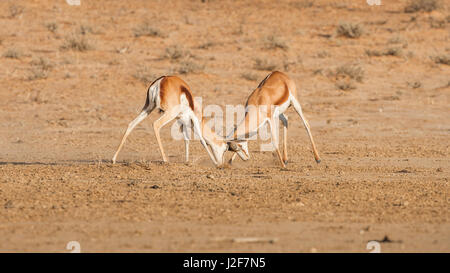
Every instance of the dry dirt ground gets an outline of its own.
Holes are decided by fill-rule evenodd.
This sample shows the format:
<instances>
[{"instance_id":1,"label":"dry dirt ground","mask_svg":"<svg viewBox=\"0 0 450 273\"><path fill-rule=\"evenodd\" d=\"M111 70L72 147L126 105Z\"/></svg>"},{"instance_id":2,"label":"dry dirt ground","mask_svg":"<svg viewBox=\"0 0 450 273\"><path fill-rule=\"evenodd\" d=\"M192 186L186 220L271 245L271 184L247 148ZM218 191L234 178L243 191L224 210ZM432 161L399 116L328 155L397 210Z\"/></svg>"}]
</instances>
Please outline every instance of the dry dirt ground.
<instances>
[{"instance_id":1,"label":"dry dirt ground","mask_svg":"<svg viewBox=\"0 0 450 273\"><path fill-rule=\"evenodd\" d=\"M0 228L0 252L65 252L68 241L79 241L82 252L110 251L115 252L261 251L276 252L367 252L367 241L380 240L382 252L450 252L449 197L450 65L450 6L445 0L433 11L404 12L407 1L382 1L382 6L370 6L364 1L146 1L103 1L81 0L81 6L71 6L62 1L4 1L0 2ZM298 84L298 96L309 122L323 163L315 164L307 136L298 116L291 109L288 140L290 163L283 170L271 152L259 152L259 141L250 142L251 160L220 169L214 167L198 141L192 142L190 164L184 164L184 143L170 138L170 125L163 129L163 144L171 162L162 165L151 123L159 116L155 112L132 133L119 157L119 165L109 163L127 125L142 108L149 83L160 75L177 74L187 81L196 96L201 96L204 104L230 105L243 104L247 96L273 68L286 72ZM353 39L339 34L337 27L350 28L345 23L353 24ZM247 242L243 238L260 238L255 242Z\"/></svg>"}]
</instances>

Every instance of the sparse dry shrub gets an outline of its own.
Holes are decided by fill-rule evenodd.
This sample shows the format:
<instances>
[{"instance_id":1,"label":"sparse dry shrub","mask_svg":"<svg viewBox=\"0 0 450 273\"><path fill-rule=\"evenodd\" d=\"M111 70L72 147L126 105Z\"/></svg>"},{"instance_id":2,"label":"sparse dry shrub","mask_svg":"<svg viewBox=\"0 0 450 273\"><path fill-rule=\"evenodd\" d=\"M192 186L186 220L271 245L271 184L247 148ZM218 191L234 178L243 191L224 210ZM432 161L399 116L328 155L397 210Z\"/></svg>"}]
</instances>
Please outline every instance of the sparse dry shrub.
<instances>
[{"instance_id":1,"label":"sparse dry shrub","mask_svg":"<svg viewBox=\"0 0 450 273\"><path fill-rule=\"evenodd\" d=\"M309 8L314 6L314 1L310 0L302 0L300 1L295 1L290 3L290 7L291 6L298 9L302 9Z\"/></svg>"},{"instance_id":2,"label":"sparse dry shrub","mask_svg":"<svg viewBox=\"0 0 450 273\"><path fill-rule=\"evenodd\" d=\"M447 23L446 20L442 20L430 18L429 23L430 21L430 27L432 28L441 29L445 28Z\"/></svg>"},{"instance_id":3,"label":"sparse dry shrub","mask_svg":"<svg viewBox=\"0 0 450 273\"><path fill-rule=\"evenodd\" d=\"M168 46L165 50L165 53L163 57L166 58L171 59L169 60L174 61L182 59L190 56L190 52L177 45L169 47Z\"/></svg>"},{"instance_id":4,"label":"sparse dry shrub","mask_svg":"<svg viewBox=\"0 0 450 273\"><path fill-rule=\"evenodd\" d=\"M359 24L344 22L338 24L336 31L337 35L338 36L342 36L348 38L352 38L352 39L361 37L363 35L364 31L363 27Z\"/></svg>"},{"instance_id":5,"label":"sparse dry shrub","mask_svg":"<svg viewBox=\"0 0 450 273\"><path fill-rule=\"evenodd\" d=\"M80 25L79 29L79 33L82 35L85 35L89 33L93 33L93 31L92 27L91 27L87 25Z\"/></svg>"},{"instance_id":6,"label":"sparse dry shrub","mask_svg":"<svg viewBox=\"0 0 450 273\"><path fill-rule=\"evenodd\" d=\"M285 59L284 61L283 59L283 65L282 63L284 71L289 71L292 65L294 65L297 63L294 61L290 61L289 59ZM300 61L301 63L301 60Z\"/></svg>"},{"instance_id":7,"label":"sparse dry shrub","mask_svg":"<svg viewBox=\"0 0 450 273\"><path fill-rule=\"evenodd\" d=\"M155 74L146 66L142 66L137 69L137 70L133 75L134 78L144 83L144 84L148 84L150 83L157 78Z\"/></svg>"},{"instance_id":8,"label":"sparse dry shrub","mask_svg":"<svg viewBox=\"0 0 450 273\"><path fill-rule=\"evenodd\" d=\"M42 57L38 57L40 58L35 58L31 63L31 65L35 66L39 66L43 68L45 70L50 70L53 66L49 59Z\"/></svg>"},{"instance_id":9,"label":"sparse dry shrub","mask_svg":"<svg viewBox=\"0 0 450 273\"><path fill-rule=\"evenodd\" d=\"M318 52L316 56L319 58L325 58L330 56L330 54L326 51L322 51Z\"/></svg>"},{"instance_id":10,"label":"sparse dry shrub","mask_svg":"<svg viewBox=\"0 0 450 273\"><path fill-rule=\"evenodd\" d=\"M45 79L48 77L49 71L44 69L41 67L37 66L33 66L30 70L30 73L27 78L29 81L41 79Z\"/></svg>"},{"instance_id":11,"label":"sparse dry shrub","mask_svg":"<svg viewBox=\"0 0 450 273\"><path fill-rule=\"evenodd\" d=\"M391 38L386 42L389 44L402 44L403 49L408 47L408 41L405 39L399 36L396 36Z\"/></svg>"},{"instance_id":12,"label":"sparse dry shrub","mask_svg":"<svg viewBox=\"0 0 450 273\"><path fill-rule=\"evenodd\" d=\"M364 72L362 68L357 65L353 64L347 64L337 67L334 71L330 71L328 74L329 77L334 77L336 81L335 84L336 87L341 90L349 90L356 89L355 82L362 82L364 76Z\"/></svg>"},{"instance_id":13,"label":"sparse dry shrub","mask_svg":"<svg viewBox=\"0 0 450 273\"><path fill-rule=\"evenodd\" d=\"M71 34L73 35L66 36L63 44L60 49L68 50L68 49L82 52L85 51L93 49L92 45L84 35L79 36L81 35Z\"/></svg>"},{"instance_id":14,"label":"sparse dry shrub","mask_svg":"<svg viewBox=\"0 0 450 273\"><path fill-rule=\"evenodd\" d=\"M244 33L243 24L242 22L239 26L240 27L231 33L234 35L243 35Z\"/></svg>"},{"instance_id":15,"label":"sparse dry shrub","mask_svg":"<svg viewBox=\"0 0 450 273\"><path fill-rule=\"evenodd\" d=\"M388 48L384 50L383 54L386 56L397 56L397 57L402 55L402 49L400 48Z\"/></svg>"},{"instance_id":16,"label":"sparse dry shrub","mask_svg":"<svg viewBox=\"0 0 450 273\"><path fill-rule=\"evenodd\" d=\"M437 9L439 6L439 4L437 0L410 0L406 6L405 5L404 12L407 13L412 13L422 11L430 12Z\"/></svg>"},{"instance_id":17,"label":"sparse dry shrub","mask_svg":"<svg viewBox=\"0 0 450 273\"><path fill-rule=\"evenodd\" d=\"M377 21L371 21L367 23L370 25L384 25L389 21L387 20L375 20Z\"/></svg>"},{"instance_id":18,"label":"sparse dry shrub","mask_svg":"<svg viewBox=\"0 0 450 273\"><path fill-rule=\"evenodd\" d=\"M216 44L213 42L209 41L207 42L202 44L197 48L202 49L208 49L214 46Z\"/></svg>"},{"instance_id":19,"label":"sparse dry shrub","mask_svg":"<svg viewBox=\"0 0 450 273\"><path fill-rule=\"evenodd\" d=\"M2 56L2 57L7 58L16 59L20 59L23 54L20 50L16 49L9 49L3 53Z\"/></svg>"},{"instance_id":20,"label":"sparse dry shrub","mask_svg":"<svg viewBox=\"0 0 450 273\"><path fill-rule=\"evenodd\" d=\"M276 69L277 65L273 63L271 63L266 59L261 59L257 58L256 60L255 58L254 68L258 70L265 71L271 71L275 69Z\"/></svg>"},{"instance_id":21,"label":"sparse dry shrub","mask_svg":"<svg viewBox=\"0 0 450 273\"><path fill-rule=\"evenodd\" d=\"M366 49L365 51L366 55L371 56L369 57L376 56L383 56L383 52L379 50L374 50Z\"/></svg>"},{"instance_id":22,"label":"sparse dry shrub","mask_svg":"<svg viewBox=\"0 0 450 273\"><path fill-rule=\"evenodd\" d=\"M30 70L30 73L27 79L31 81L31 80L46 79L48 76L50 71L53 66L51 62L48 59L41 57L38 58L33 60L31 63L32 66Z\"/></svg>"},{"instance_id":23,"label":"sparse dry shrub","mask_svg":"<svg viewBox=\"0 0 450 273\"><path fill-rule=\"evenodd\" d=\"M400 48L386 48L386 49L379 51L381 50L367 50L365 51L367 55L371 57L374 56L397 56L397 57L402 55L402 49Z\"/></svg>"},{"instance_id":24,"label":"sparse dry shrub","mask_svg":"<svg viewBox=\"0 0 450 273\"><path fill-rule=\"evenodd\" d=\"M422 87L422 83L419 81L416 81L412 82L407 82L407 85L411 88L416 89Z\"/></svg>"},{"instance_id":25,"label":"sparse dry shrub","mask_svg":"<svg viewBox=\"0 0 450 273\"><path fill-rule=\"evenodd\" d=\"M183 61L182 61L179 66L176 70L177 73L182 74L186 74L198 72L201 72L204 68L203 66L199 65L196 63L191 59L187 59Z\"/></svg>"},{"instance_id":26,"label":"sparse dry shrub","mask_svg":"<svg viewBox=\"0 0 450 273\"><path fill-rule=\"evenodd\" d=\"M364 77L364 71L360 66L352 64L347 64L339 67L335 69L334 75L338 80L344 78L349 78L358 82L362 82L362 81Z\"/></svg>"},{"instance_id":27,"label":"sparse dry shrub","mask_svg":"<svg viewBox=\"0 0 450 273\"><path fill-rule=\"evenodd\" d=\"M24 9L25 8L19 5L13 5L15 4L9 6L9 8L10 18L14 18L19 15L23 13Z\"/></svg>"},{"instance_id":28,"label":"sparse dry shrub","mask_svg":"<svg viewBox=\"0 0 450 273\"><path fill-rule=\"evenodd\" d=\"M148 22L145 22L133 29L134 35L136 37L144 36L157 37L163 37L163 35L160 30L151 26L150 25Z\"/></svg>"},{"instance_id":29,"label":"sparse dry shrub","mask_svg":"<svg viewBox=\"0 0 450 273\"><path fill-rule=\"evenodd\" d=\"M433 60L436 62L434 63L441 64L450 65L450 55L441 55L433 57Z\"/></svg>"},{"instance_id":30,"label":"sparse dry shrub","mask_svg":"<svg viewBox=\"0 0 450 273\"><path fill-rule=\"evenodd\" d=\"M314 69L312 73L314 74L312 75L324 75L323 70L324 69L319 68L318 69Z\"/></svg>"},{"instance_id":31,"label":"sparse dry shrub","mask_svg":"<svg viewBox=\"0 0 450 273\"><path fill-rule=\"evenodd\" d=\"M289 48L285 41L284 41L280 38L273 35L270 35L264 39L264 47L267 49L276 49L278 48L286 51Z\"/></svg>"},{"instance_id":32,"label":"sparse dry shrub","mask_svg":"<svg viewBox=\"0 0 450 273\"><path fill-rule=\"evenodd\" d=\"M335 85L338 89L346 91L356 89L356 87L353 82L352 82L348 80L340 80L336 82Z\"/></svg>"},{"instance_id":33,"label":"sparse dry shrub","mask_svg":"<svg viewBox=\"0 0 450 273\"><path fill-rule=\"evenodd\" d=\"M247 72L242 74L241 73L241 77L249 81L255 81L259 78L258 77L257 75L252 73Z\"/></svg>"},{"instance_id":34,"label":"sparse dry shrub","mask_svg":"<svg viewBox=\"0 0 450 273\"><path fill-rule=\"evenodd\" d=\"M55 33L57 31L58 27L57 23L55 22L49 22L45 24L45 26L50 32Z\"/></svg>"},{"instance_id":35,"label":"sparse dry shrub","mask_svg":"<svg viewBox=\"0 0 450 273\"><path fill-rule=\"evenodd\" d=\"M101 34L102 32L96 28L86 24L81 24L78 29L77 31L79 35L95 34L93 35Z\"/></svg>"}]
</instances>

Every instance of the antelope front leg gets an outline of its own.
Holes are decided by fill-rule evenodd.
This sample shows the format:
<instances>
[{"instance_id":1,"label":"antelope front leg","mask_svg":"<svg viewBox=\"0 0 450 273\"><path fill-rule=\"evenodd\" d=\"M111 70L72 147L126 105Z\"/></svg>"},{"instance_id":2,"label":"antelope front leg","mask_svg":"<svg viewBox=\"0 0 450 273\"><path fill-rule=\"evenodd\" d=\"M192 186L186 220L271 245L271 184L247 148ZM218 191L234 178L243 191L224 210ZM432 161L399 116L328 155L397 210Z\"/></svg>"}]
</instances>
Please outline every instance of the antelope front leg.
<instances>
[{"instance_id":1,"label":"antelope front leg","mask_svg":"<svg viewBox=\"0 0 450 273\"><path fill-rule=\"evenodd\" d=\"M288 163L287 148L287 135L288 123L287 116L283 115L285 114L280 114L279 117L282 123L283 127L283 160L286 165Z\"/></svg>"},{"instance_id":2,"label":"antelope front leg","mask_svg":"<svg viewBox=\"0 0 450 273\"><path fill-rule=\"evenodd\" d=\"M182 126L182 128L184 137L185 145L185 162L188 163L189 159L189 137L187 129L187 127L184 123Z\"/></svg>"},{"instance_id":3,"label":"antelope front leg","mask_svg":"<svg viewBox=\"0 0 450 273\"><path fill-rule=\"evenodd\" d=\"M236 157L237 155L237 154L235 151L229 161L229 164L232 165L232 163Z\"/></svg>"},{"instance_id":4,"label":"antelope front leg","mask_svg":"<svg viewBox=\"0 0 450 273\"><path fill-rule=\"evenodd\" d=\"M278 135L275 129L275 121L276 120L272 119L267 121L270 127L271 133L271 140L275 150L276 150L278 157L283 168L286 168L286 166L282 158L281 154L279 150L278 143L279 145L278 139Z\"/></svg>"},{"instance_id":5,"label":"antelope front leg","mask_svg":"<svg viewBox=\"0 0 450 273\"><path fill-rule=\"evenodd\" d=\"M215 157L211 152L209 149L207 144L203 137L202 132L199 121L198 120L193 112L192 113L190 117L191 120L193 125L193 130L196 135L200 138L201 143L206 150L211 159L216 167L219 167L219 165Z\"/></svg>"}]
</instances>

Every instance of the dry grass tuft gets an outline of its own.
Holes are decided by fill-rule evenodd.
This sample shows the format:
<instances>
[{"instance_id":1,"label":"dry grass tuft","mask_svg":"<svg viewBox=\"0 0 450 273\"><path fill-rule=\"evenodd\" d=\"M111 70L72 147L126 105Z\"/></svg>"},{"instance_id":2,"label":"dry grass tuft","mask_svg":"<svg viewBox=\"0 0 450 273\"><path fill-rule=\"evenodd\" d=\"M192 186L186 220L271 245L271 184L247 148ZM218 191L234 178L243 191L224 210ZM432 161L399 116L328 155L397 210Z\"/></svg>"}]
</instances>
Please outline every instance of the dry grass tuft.
<instances>
[{"instance_id":1,"label":"dry grass tuft","mask_svg":"<svg viewBox=\"0 0 450 273\"><path fill-rule=\"evenodd\" d=\"M291 6L295 8L300 9L310 8L314 6L314 1L310 0L302 0L300 1L295 1L290 3L290 7Z\"/></svg>"},{"instance_id":2,"label":"dry grass tuft","mask_svg":"<svg viewBox=\"0 0 450 273\"><path fill-rule=\"evenodd\" d=\"M142 66L137 69L137 70L133 75L134 78L144 83L145 84L149 84L154 81L157 77L154 73L153 74L147 66Z\"/></svg>"},{"instance_id":3,"label":"dry grass tuft","mask_svg":"<svg viewBox=\"0 0 450 273\"><path fill-rule=\"evenodd\" d=\"M55 23L57 22L49 22L45 24L45 26L50 32L55 33L57 31L58 27L59 26Z\"/></svg>"},{"instance_id":4,"label":"dry grass tuft","mask_svg":"<svg viewBox=\"0 0 450 273\"><path fill-rule=\"evenodd\" d=\"M168 46L165 50L165 54L163 56L164 58L168 58L169 60L174 61L182 59L190 56L191 55L189 51L184 49L181 47L177 45L169 47Z\"/></svg>"},{"instance_id":5,"label":"dry grass tuft","mask_svg":"<svg viewBox=\"0 0 450 273\"><path fill-rule=\"evenodd\" d=\"M343 65L335 69L334 76L338 79L345 78L349 78L358 82L362 82L362 81L364 77L364 70L360 67L358 65L346 64L348 65Z\"/></svg>"},{"instance_id":6,"label":"dry grass tuft","mask_svg":"<svg viewBox=\"0 0 450 273\"><path fill-rule=\"evenodd\" d=\"M215 43L210 41L207 42L202 44L197 48L202 49L209 49L214 46L215 46Z\"/></svg>"},{"instance_id":7,"label":"dry grass tuft","mask_svg":"<svg viewBox=\"0 0 450 273\"><path fill-rule=\"evenodd\" d=\"M9 16L10 18L14 18L23 13L24 9L25 8L19 5L14 5L14 4L10 6L9 7Z\"/></svg>"},{"instance_id":8,"label":"dry grass tuft","mask_svg":"<svg viewBox=\"0 0 450 273\"><path fill-rule=\"evenodd\" d=\"M45 70L51 70L49 69L53 68L53 64L51 63L49 59L42 57L41 57L34 59L31 63L31 65L35 66L39 66L43 68Z\"/></svg>"},{"instance_id":9,"label":"dry grass tuft","mask_svg":"<svg viewBox=\"0 0 450 273\"><path fill-rule=\"evenodd\" d=\"M187 59L183 61L182 61L179 66L176 70L177 73L182 74L186 74L202 72L204 68L203 66L197 64L191 59Z\"/></svg>"},{"instance_id":10,"label":"dry grass tuft","mask_svg":"<svg viewBox=\"0 0 450 273\"><path fill-rule=\"evenodd\" d=\"M338 89L343 90L351 90L356 88L354 81L355 82L362 82L362 81L364 77L364 70L360 67L357 65L351 64L347 64L336 68L334 71L329 71L329 76L334 77L336 81L335 85Z\"/></svg>"},{"instance_id":11,"label":"dry grass tuft","mask_svg":"<svg viewBox=\"0 0 450 273\"><path fill-rule=\"evenodd\" d=\"M386 48L388 49L380 50L367 50L365 51L367 55L371 57L374 56L378 57L379 56L398 56L396 57L402 56L402 49L400 48Z\"/></svg>"},{"instance_id":12,"label":"dry grass tuft","mask_svg":"<svg viewBox=\"0 0 450 273\"><path fill-rule=\"evenodd\" d=\"M450 55L441 55L433 57L433 60L436 62L434 63L441 64L450 65Z\"/></svg>"},{"instance_id":13,"label":"dry grass tuft","mask_svg":"<svg viewBox=\"0 0 450 273\"><path fill-rule=\"evenodd\" d=\"M339 23L336 30L337 36L342 36L348 38L352 38L352 39L361 37L362 36L364 32L363 27L359 24L350 23L342 22L344 23Z\"/></svg>"},{"instance_id":14,"label":"dry grass tuft","mask_svg":"<svg viewBox=\"0 0 450 273\"><path fill-rule=\"evenodd\" d=\"M151 25L147 22L144 22L139 26L134 29L134 36L137 37L145 36L156 37L163 37L163 36L162 32L158 29L150 26Z\"/></svg>"},{"instance_id":15,"label":"dry grass tuft","mask_svg":"<svg viewBox=\"0 0 450 273\"><path fill-rule=\"evenodd\" d=\"M262 59L256 58L258 59L255 59L254 69L260 70L263 71L271 71L276 69L277 65L269 62L267 59Z\"/></svg>"},{"instance_id":16,"label":"dry grass tuft","mask_svg":"<svg viewBox=\"0 0 450 273\"><path fill-rule=\"evenodd\" d=\"M266 37L264 40L265 49L276 49L278 48L287 51L289 48L285 41L284 41L280 38L273 35Z\"/></svg>"},{"instance_id":17,"label":"dry grass tuft","mask_svg":"<svg viewBox=\"0 0 450 273\"><path fill-rule=\"evenodd\" d=\"M21 56L23 56L23 54L20 50L14 49L8 49L7 51L3 53L2 57L7 58L16 59L20 59Z\"/></svg>"},{"instance_id":18,"label":"dry grass tuft","mask_svg":"<svg viewBox=\"0 0 450 273\"><path fill-rule=\"evenodd\" d=\"M421 11L430 12L437 9L439 6L439 4L437 0L412 0L405 6L404 11L406 13L412 13Z\"/></svg>"},{"instance_id":19,"label":"dry grass tuft","mask_svg":"<svg viewBox=\"0 0 450 273\"><path fill-rule=\"evenodd\" d=\"M341 81L336 82L335 86L339 89L342 90L346 91L356 89L356 87L353 82L349 81L339 80Z\"/></svg>"},{"instance_id":20,"label":"dry grass tuft","mask_svg":"<svg viewBox=\"0 0 450 273\"><path fill-rule=\"evenodd\" d=\"M430 27L432 28L441 29L445 29L446 27L447 22L449 18L446 18L446 20L441 20L430 18L429 23L430 21Z\"/></svg>"},{"instance_id":21,"label":"dry grass tuft","mask_svg":"<svg viewBox=\"0 0 450 273\"><path fill-rule=\"evenodd\" d=\"M316 57L321 58L325 58L330 57L330 54L326 51L323 50L323 51L318 52L316 55Z\"/></svg>"},{"instance_id":22,"label":"dry grass tuft","mask_svg":"<svg viewBox=\"0 0 450 273\"><path fill-rule=\"evenodd\" d=\"M93 48L92 44L88 42L88 39L83 35L79 36L81 35L71 34L73 35L66 36L66 37L62 46L61 45L61 49L66 50L71 49L69 50L79 51L81 52L93 49Z\"/></svg>"},{"instance_id":23,"label":"dry grass tuft","mask_svg":"<svg viewBox=\"0 0 450 273\"><path fill-rule=\"evenodd\" d=\"M48 59L41 57L37 58L39 59L34 59L31 63L32 66L30 70L30 73L27 79L31 81L31 80L46 79L48 76L50 71L53 66L53 65Z\"/></svg>"},{"instance_id":24,"label":"dry grass tuft","mask_svg":"<svg viewBox=\"0 0 450 273\"><path fill-rule=\"evenodd\" d=\"M256 81L258 79L258 75L251 73L246 73L248 72L241 74L241 77L249 81Z\"/></svg>"},{"instance_id":25,"label":"dry grass tuft","mask_svg":"<svg viewBox=\"0 0 450 273\"><path fill-rule=\"evenodd\" d=\"M407 82L407 85L411 88L415 89L420 88L422 87L422 83L419 81L415 81L413 82Z\"/></svg>"}]
</instances>

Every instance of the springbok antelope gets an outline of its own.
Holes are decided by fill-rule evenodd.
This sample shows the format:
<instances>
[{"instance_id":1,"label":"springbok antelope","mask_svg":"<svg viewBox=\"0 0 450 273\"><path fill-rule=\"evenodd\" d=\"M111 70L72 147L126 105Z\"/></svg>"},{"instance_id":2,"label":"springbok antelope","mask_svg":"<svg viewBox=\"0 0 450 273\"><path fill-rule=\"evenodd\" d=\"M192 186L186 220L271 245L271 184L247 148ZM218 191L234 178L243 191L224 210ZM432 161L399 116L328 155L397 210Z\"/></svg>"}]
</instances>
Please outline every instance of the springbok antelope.
<instances>
[{"instance_id":1,"label":"springbok antelope","mask_svg":"<svg viewBox=\"0 0 450 273\"><path fill-rule=\"evenodd\" d=\"M126 139L133 129L151 113L154 109L158 109L164 114L152 124L162 157L164 162L168 162L161 143L160 132L161 128L172 120L177 119L182 125L182 130L185 142L185 160L188 161L189 157L189 138L187 128L192 127L195 134L199 136L202 145L204 146L215 165L219 166L223 164L224 155L227 150L231 150L241 155L242 151L238 150L241 146L234 143L227 143L213 132L208 126L204 125L204 121L202 115L202 109L197 105L187 84L181 78L174 76L162 76L154 81L148 88L146 102L140 114L130 123L112 160L115 164L118 155ZM208 149L208 145L211 148L212 152Z\"/></svg>"},{"instance_id":2,"label":"springbok antelope","mask_svg":"<svg viewBox=\"0 0 450 273\"><path fill-rule=\"evenodd\" d=\"M231 164L238 154L244 161L249 158L247 139L252 135L256 134L259 128L267 122L269 124L271 135L271 140L282 166L285 167L288 161L287 152L287 131L288 125L287 118L284 113L288 108L292 105L302 120L310 139L316 163L320 163L320 159L311 132L310 127L302 112L300 104L296 98L296 84L285 74L278 71L274 71L267 76L249 96L246 103L246 111L244 120L230 133L227 139L235 142L239 142L239 147L246 154L246 158L241 156L242 152L233 154L229 162ZM275 129L276 121L278 116L283 124L283 156L281 156L278 145L278 135Z\"/></svg>"}]
</instances>

